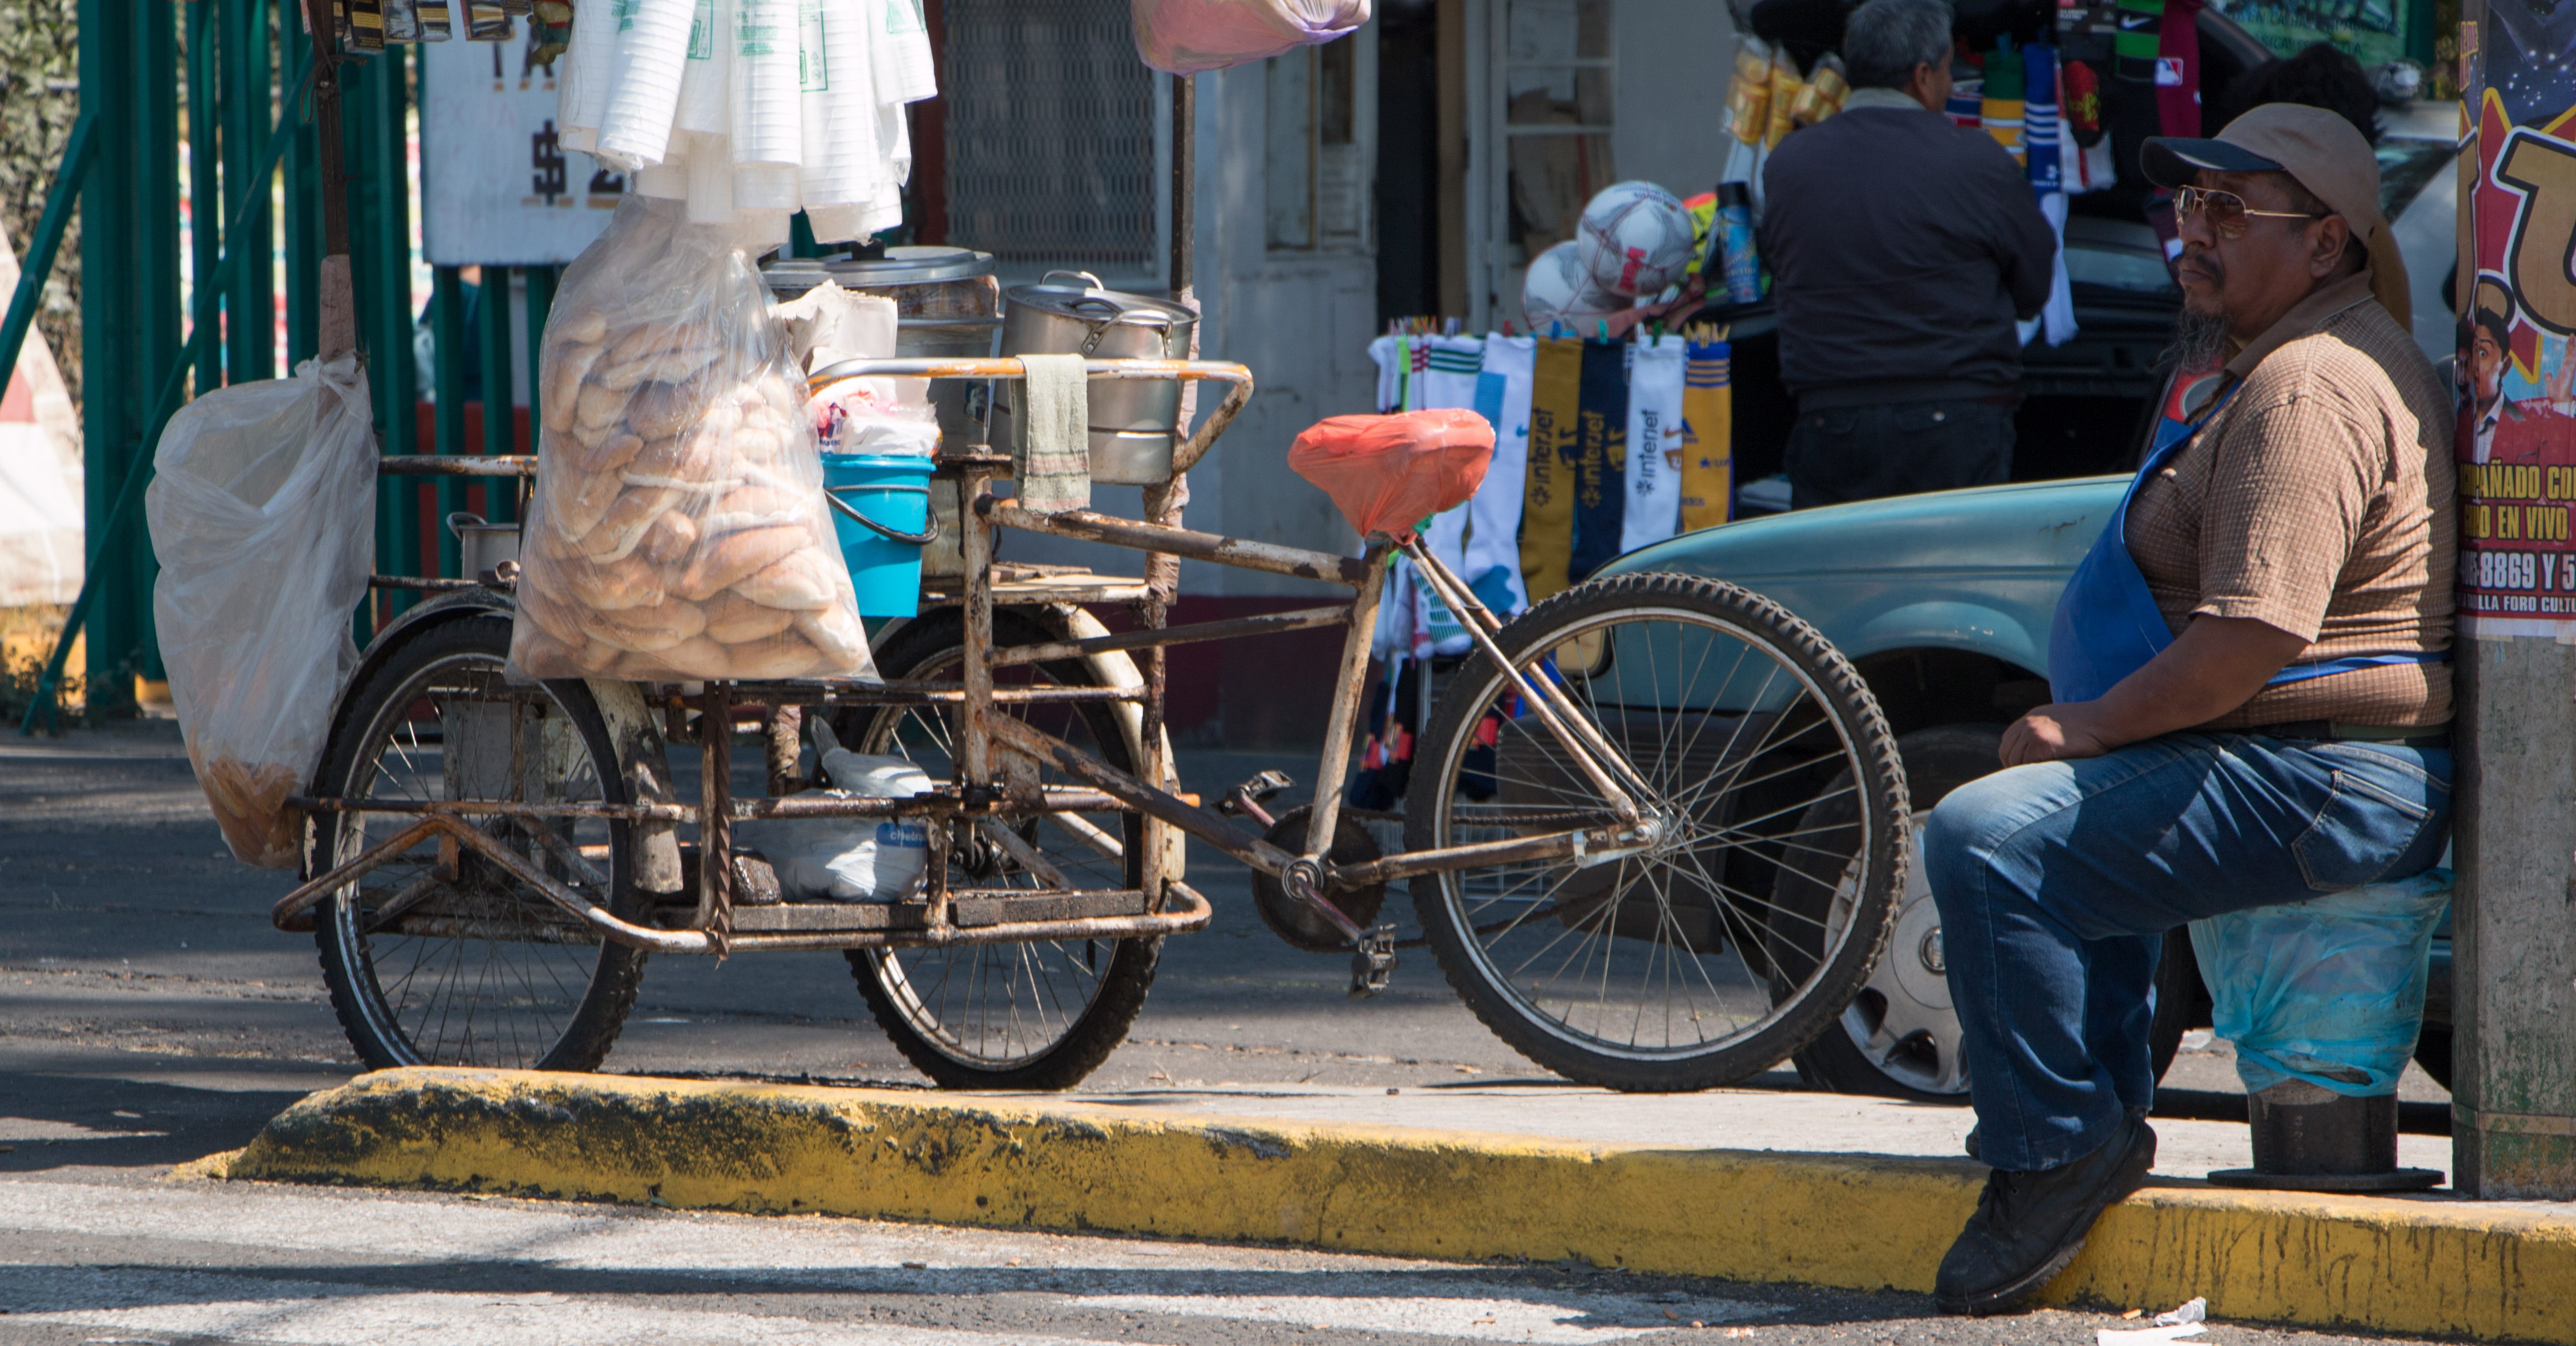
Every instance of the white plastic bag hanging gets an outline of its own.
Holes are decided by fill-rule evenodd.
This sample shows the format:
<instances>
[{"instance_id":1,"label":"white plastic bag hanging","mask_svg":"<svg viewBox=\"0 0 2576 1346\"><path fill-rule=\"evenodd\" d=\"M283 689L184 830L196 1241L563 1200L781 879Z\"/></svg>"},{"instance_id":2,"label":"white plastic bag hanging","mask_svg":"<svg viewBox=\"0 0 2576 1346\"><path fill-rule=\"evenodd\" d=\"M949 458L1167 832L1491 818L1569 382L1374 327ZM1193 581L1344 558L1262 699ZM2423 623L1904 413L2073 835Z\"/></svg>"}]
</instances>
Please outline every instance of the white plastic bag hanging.
<instances>
[{"instance_id":1,"label":"white plastic bag hanging","mask_svg":"<svg viewBox=\"0 0 2576 1346\"><path fill-rule=\"evenodd\" d=\"M1131 0L1131 20L1140 57L1151 67L1172 74L1194 74L1267 58L1301 45L1319 45L1352 33L1370 18L1370 0Z\"/></svg>"},{"instance_id":2,"label":"white plastic bag hanging","mask_svg":"<svg viewBox=\"0 0 2576 1346\"><path fill-rule=\"evenodd\" d=\"M283 801L311 777L341 683L356 663L350 615L365 596L372 563L377 459L366 378L352 355L326 362L308 360L288 379L235 384L200 397L172 417L161 438L145 503L159 574L154 591L155 625L172 695L193 767L235 858L265 868L292 868L298 861L298 822Z\"/></svg>"},{"instance_id":3,"label":"white plastic bag hanging","mask_svg":"<svg viewBox=\"0 0 2576 1346\"><path fill-rule=\"evenodd\" d=\"M785 329L769 312L769 294L731 230L685 223L680 203L631 198L620 206L609 230L571 265L547 323L542 358L543 445L522 554L511 662L531 676L670 681L874 675L849 578L822 492L822 471Z\"/></svg>"}]
</instances>

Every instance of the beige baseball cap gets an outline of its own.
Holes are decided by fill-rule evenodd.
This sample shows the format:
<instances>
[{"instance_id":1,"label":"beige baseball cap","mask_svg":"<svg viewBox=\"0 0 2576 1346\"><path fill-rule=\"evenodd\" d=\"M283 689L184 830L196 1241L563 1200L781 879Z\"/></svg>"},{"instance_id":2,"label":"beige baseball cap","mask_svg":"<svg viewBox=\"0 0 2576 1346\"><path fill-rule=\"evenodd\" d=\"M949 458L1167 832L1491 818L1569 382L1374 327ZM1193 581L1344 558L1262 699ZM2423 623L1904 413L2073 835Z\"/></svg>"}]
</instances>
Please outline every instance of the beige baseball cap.
<instances>
[{"instance_id":1,"label":"beige baseball cap","mask_svg":"<svg viewBox=\"0 0 2576 1346\"><path fill-rule=\"evenodd\" d=\"M2380 175L2376 157L2361 133L2337 113L2300 104L2269 103L2242 113L2214 138L2155 137L2145 141L2141 164L2150 182L2167 189L2190 184L2196 172L2286 172L2341 217L2366 246L2371 266L2373 295L2402 328L2411 324L2411 305L2404 263L2380 207Z\"/></svg>"}]
</instances>

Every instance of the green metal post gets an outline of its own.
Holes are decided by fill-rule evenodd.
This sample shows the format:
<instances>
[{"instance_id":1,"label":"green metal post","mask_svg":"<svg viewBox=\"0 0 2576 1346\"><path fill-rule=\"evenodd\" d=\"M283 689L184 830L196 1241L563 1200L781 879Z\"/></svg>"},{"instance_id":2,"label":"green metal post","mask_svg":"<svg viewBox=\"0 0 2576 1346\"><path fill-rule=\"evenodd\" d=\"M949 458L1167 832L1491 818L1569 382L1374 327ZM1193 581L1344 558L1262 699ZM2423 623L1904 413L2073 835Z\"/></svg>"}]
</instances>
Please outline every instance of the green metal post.
<instances>
[{"instance_id":1,"label":"green metal post","mask_svg":"<svg viewBox=\"0 0 2576 1346\"><path fill-rule=\"evenodd\" d=\"M159 389L142 385L182 357L182 289L180 277L178 163L180 74L177 0L141 0L140 29L132 41L138 55L137 83L139 160L134 228L141 248L138 269L142 282L136 304L140 365L135 372L142 397L156 399ZM151 608L151 594L158 570L147 527L134 527L127 534L132 579L120 605L129 628L124 647L141 678L163 679ZM172 408L163 408L143 422L130 467L148 482L152 470L151 451Z\"/></svg>"},{"instance_id":2,"label":"green metal post","mask_svg":"<svg viewBox=\"0 0 2576 1346\"><path fill-rule=\"evenodd\" d=\"M412 352L413 309L409 283L406 57L398 48L376 58L343 67L353 275L359 334L376 408L380 450L387 454L415 453L417 378ZM422 573L418 483L406 478L386 478L379 491L378 568L388 574L417 575ZM411 594L395 591L387 608L395 614L410 606Z\"/></svg>"},{"instance_id":3,"label":"green metal post","mask_svg":"<svg viewBox=\"0 0 2576 1346\"><path fill-rule=\"evenodd\" d=\"M561 275L561 267L533 266L525 269L526 350L525 361L530 431L529 453L538 453L543 439L542 399L543 381L541 377L544 333ZM522 493L528 488L523 477L517 489Z\"/></svg>"},{"instance_id":4,"label":"green metal post","mask_svg":"<svg viewBox=\"0 0 2576 1346\"><path fill-rule=\"evenodd\" d=\"M317 130L309 118L310 107L299 107L299 117L284 159L283 225L287 297L288 369L317 354L319 339L318 269L323 250L322 181ZM283 67L292 70L309 64L311 43L303 24L300 6L290 2L276 7ZM311 97L300 84L291 83L281 89L282 96L299 104L309 104Z\"/></svg>"},{"instance_id":5,"label":"green metal post","mask_svg":"<svg viewBox=\"0 0 2576 1346\"><path fill-rule=\"evenodd\" d=\"M268 205L272 181L251 181L253 166L264 156L274 116L268 0L221 0L220 71L224 219L239 216L246 196L251 207L242 234L226 242L241 258L222 297L227 311L225 363L231 382L272 378L276 373L274 288L272 264L275 234Z\"/></svg>"},{"instance_id":6,"label":"green metal post","mask_svg":"<svg viewBox=\"0 0 2576 1346\"><path fill-rule=\"evenodd\" d=\"M192 322L205 321L208 315L219 312L208 292L211 277L224 249L219 223L224 216L217 86L219 14L216 4L189 3L182 18L186 29L184 126L188 152L189 314ZM199 396L227 382L223 350L218 343L202 342L198 344L193 390Z\"/></svg>"},{"instance_id":7,"label":"green metal post","mask_svg":"<svg viewBox=\"0 0 2576 1346\"><path fill-rule=\"evenodd\" d=\"M440 267L434 270L431 325L435 347L434 452L445 455L465 453L466 408L464 393L464 375L468 354L463 287L458 268ZM460 542L443 524L461 505L462 478L443 476L434 479L436 538L439 576L462 577Z\"/></svg>"},{"instance_id":8,"label":"green metal post","mask_svg":"<svg viewBox=\"0 0 2576 1346\"><path fill-rule=\"evenodd\" d=\"M90 624L84 674L92 707L103 709L123 701L117 687L132 645L131 609L121 598L133 587L128 549L108 546L106 529L140 436L134 292L138 281L135 231L136 139L134 45L120 37L140 26L141 0L83 0L80 9L79 61L84 113L94 119L100 148L82 193L85 517L87 530L87 583L118 600L96 604L100 619Z\"/></svg>"},{"instance_id":9,"label":"green metal post","mask_svg":"<svg viewBox=\"0 0 2576 1346\"><path fill-rule=\"evenodd\" d=\"M484 266L477 310L477 349L482 397L482 448L486 454L510 454L518 451L515 436L512 351L510 319L511 273L506 267ZM515 496L497 479L484 483L486 517L496 522L515 521Z\"/></svg>"}]
</instances>

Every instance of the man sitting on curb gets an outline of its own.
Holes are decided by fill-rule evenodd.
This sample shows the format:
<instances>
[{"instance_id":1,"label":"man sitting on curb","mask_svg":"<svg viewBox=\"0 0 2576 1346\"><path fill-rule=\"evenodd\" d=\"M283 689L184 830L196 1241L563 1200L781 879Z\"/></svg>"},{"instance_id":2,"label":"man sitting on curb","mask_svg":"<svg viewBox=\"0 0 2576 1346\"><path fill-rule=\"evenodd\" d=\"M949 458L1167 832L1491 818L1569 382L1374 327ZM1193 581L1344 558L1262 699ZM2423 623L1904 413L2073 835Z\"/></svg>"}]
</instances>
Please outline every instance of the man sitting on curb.
<instances>
[{"instance_id":1,"label":"man sitting on curb","mask_svg":"<svg viewBox=\"0 0 2576 1346\"><path fill-rule=\"evenodd\" d=\"M2006 731L2003 771L1953 791L1931 815L1924 846L1972 1076L1977 1154L1994 1168L1976 1211L1940 1266L1935 1297L1945 1312L1992 1313L2024 1305L2076 1254L2101 1211L2141 1187L2154 1161L2149 995L2162 932L2197 918L2408 876L2436 863L2449 833L2454 526L2451 399L2407 333L2406 278L2381 211L2374 154L2347 121L2321 109L2273 103L2244 114L2214 140L2150 139L2143 157L2150 179L2177 190L2185 306L2177 334L2187 359L2226 358L2185 422L2170 423L2059 602L2050 647L2052 698Z\"/></svg>"}]
</instances>

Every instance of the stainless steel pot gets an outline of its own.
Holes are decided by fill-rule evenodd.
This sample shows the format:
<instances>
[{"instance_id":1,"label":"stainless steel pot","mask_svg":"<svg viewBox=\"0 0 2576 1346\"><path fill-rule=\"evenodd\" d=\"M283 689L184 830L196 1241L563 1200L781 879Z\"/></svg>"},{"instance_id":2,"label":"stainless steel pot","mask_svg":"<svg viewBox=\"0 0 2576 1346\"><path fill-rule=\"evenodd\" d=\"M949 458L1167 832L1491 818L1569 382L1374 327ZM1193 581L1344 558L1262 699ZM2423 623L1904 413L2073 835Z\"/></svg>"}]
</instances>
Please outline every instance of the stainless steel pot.
<instances>
[{"instance_id":1,"label":"stainless steel pot","mask_svg":"<svg viewBox=\"0 0 2576 1346\"><path fill-rule=\"evenodd\" d=\"M898 306L897 358L986 357L994 354L1000 326L1000 292L992 254L959 247L921 245L884 247L882 255L776 259L762 266L763 277L780 299L798 297L828 277L846 290L889 298ZM938 416L944 447L960 451L984 442L984 425L968 405L973 385L961 380L933 383L928 394Z\"/></svg>"},{"instance_id":2,"label":"stainless steel pot","mask_svg":"<svg viewBox=\"0 0 2576 1346\"><path fill-rule=\"evenodd\" d=\"M475 578L494 571L504 562L517 562L521 552L521 531L518 523L491 523L470 512L456 512L447 516L446 524L459 541L462 571L466 578Z\"/></svg>"},{"instance_id":3,"label":"stainless steel pot","mask_svg":"<svg viewBox=\"0 0 2576 1346\"><path fill-rule=\"evenodd\" d=\"M1079 354L1089 358L1187 359L1197 315L1167 300L1108 290L1089 272L1048 272L1038 284L1013 287L1005 291L999 355ZM1088 397L1091 474L1096 483L1155 486L1169 479L1181 398L1177 380L1092 382ZM1007 447L1014 443L1016 385L1004 381L995 388L991 444ZM1059 277L1088 284L1065 284Z\"/></svg>"}]
</instances>

